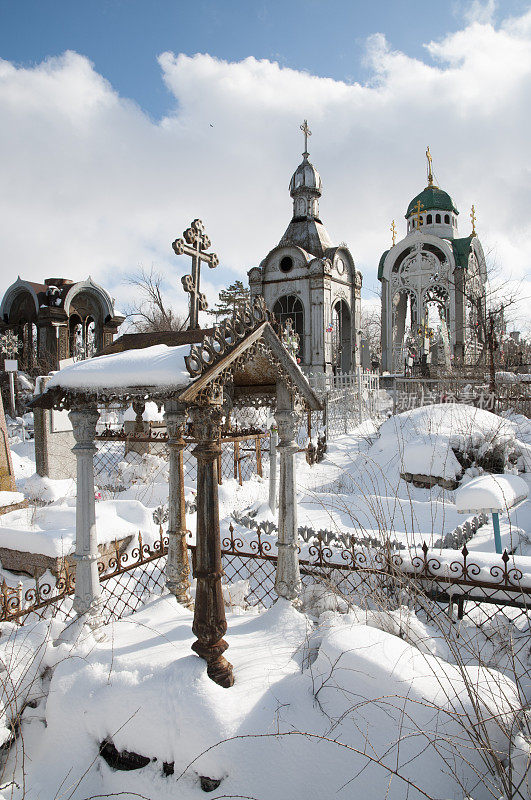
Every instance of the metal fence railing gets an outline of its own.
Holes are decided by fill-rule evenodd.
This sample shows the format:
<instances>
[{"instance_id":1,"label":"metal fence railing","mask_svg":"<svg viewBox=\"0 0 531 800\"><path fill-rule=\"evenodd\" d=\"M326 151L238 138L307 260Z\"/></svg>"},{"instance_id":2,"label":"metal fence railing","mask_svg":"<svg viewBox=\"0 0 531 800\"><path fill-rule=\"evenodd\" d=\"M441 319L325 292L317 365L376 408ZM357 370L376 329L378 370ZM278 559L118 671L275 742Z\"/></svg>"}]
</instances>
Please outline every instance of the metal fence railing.
<instances>
[{"instance_id":1,"label":"metal fence railing","mask_svg":"<svg viewBox=\"0 0 531 800\"><path fill-rule=\"evenodd\" d=\"M505 552L496 563L481 564L480 553L470 554L465 546L460 553L434 553L425 545L413 554L380 547L360 547L356 539L343 536L336 542L326 541L318 534L306 543L301 542L300 565L302 582L305 588L332 591L348 605L369 608L396 608L406 603L429 621L446 624L464 619L489 634L498 629L503 637L518 641L528 649L530 627L531 585L519 566L517 558ZM122 554L117 543L115 556L99 564L102 591L102 614L105 622L119 619L139 609L153 594L160 594L164 587L164 574L168 541L161 528L159 538L150 547L139 538L134 547ZM224 582L232 586L237 583L238 603L264 608L270 607L276 599L274 588L277 558L276 537L257 529L250 532L231 527L221 541ZM72 601L75 584L75 573L65 560L64 568L55 585L36 581L30 588L10 587L4 582L1 588L0 621L9 621L21 625L44 618L54 617L65 621L73 616ZM190 559L193 566L195 547L189 546Z\"/></svg>"}]
</instances>

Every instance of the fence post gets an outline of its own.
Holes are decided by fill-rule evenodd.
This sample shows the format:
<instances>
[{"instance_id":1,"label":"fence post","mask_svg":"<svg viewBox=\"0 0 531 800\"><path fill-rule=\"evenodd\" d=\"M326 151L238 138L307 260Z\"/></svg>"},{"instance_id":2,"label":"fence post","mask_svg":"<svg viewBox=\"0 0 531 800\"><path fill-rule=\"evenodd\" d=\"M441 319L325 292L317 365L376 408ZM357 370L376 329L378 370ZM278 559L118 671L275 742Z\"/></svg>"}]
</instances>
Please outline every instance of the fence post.
<instances>
[{"instance_id":1,"label":"fence post","mask_svg":"<svg viewBox=\"0 0 531 800\"><path fill-rule=\"evenodd\" d=\"M360 424L363 422L362 393L362 370L361 366L357 366L357 383L358 405L358 420Z\"/></svg>"},{"instance_id":2,"label":"fence post","mask_svg":"<svg viewBox=\"0 0 531 800\"><path fill-rule=\"evenodd\" d=\"M261 449L261 436L258 434L255 438L255 442L256 464L257 472L258 476L262 477L262 472Z\"/></svg>"}]
</instances>

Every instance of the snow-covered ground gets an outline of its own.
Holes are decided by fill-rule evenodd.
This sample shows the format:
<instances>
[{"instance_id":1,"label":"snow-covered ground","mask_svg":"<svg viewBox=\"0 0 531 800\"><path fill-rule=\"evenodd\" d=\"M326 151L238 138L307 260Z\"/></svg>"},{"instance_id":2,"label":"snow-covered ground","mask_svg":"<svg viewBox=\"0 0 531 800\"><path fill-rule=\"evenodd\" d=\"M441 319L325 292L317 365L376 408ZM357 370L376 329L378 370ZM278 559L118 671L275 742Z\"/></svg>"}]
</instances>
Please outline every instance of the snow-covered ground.
<instances>
[{"instance_id":1,"label":"snow-covered ground","mask_svg":"<svg viewBox=\"0 0 531 800\"><path fill-rule=\"evenodd\" d=\"M491 609L475 608L456 624L443 614L432 624L396 601L383 606L379 597L361 608L356 595L346 601L316 585L304 588L299 610L282 600L266 611L242 607L246 588L239 584L226 589L228 658L234 666L235 685L226 691L208 679L204 662L192 653L192 615L165 592L151 598L141 610L106 627L106 640L54 645L61 630L60 620L17 626L0 623L1 738L8 742L17 713L22 713L18 735L4 755L0 800L82 799L117 796L125 800L203 797L206 786L214 798L255 798L259 800L350 798L439 798L489 800L505 795L488 748L498 752L500 765L510 763L523 800L530 794L525 775L529 762L529 723L523 710L531 700L528 621L516 608L490 619ZM456 509L455 492L438 486L420 488L402 478L409 452L421 467L443 473L449 462L463 486L482 473L478 462L494 447L506 457L510 479L531 448L531 423L523 417L494 418L436 410L393 417L378 430L371 422L329 443L325 461L312 467L298 456L299 525L401 541L405 546L436 540L467 519ZM19 548L59 554L73 547L75 525L74 488L71 482L47 481L35 477L31 442L13 442L13 459L20 488L30 500L30 509L0 516L0 542L16 542ZM167 469L162 460L148 456L141 465L122 466L129 488L96 503L99 541L141 530L146 542L158 534L152 511L167 499ZM273 520L268 507L267 460L264 475L243 483L226 479L219 488L222 537L236 512L253 512L258 520ZM503 546L531 556L531 502L525 499L501 515ZM118 749L144 756L146 766L134 771L112 769L98 752L106 739ZM491 523L480 528L468 545L488 569L495 550ZM187 525L195 534L195 514L188 514ZM46 499L47 505L33 505L34 498ZM188 483L186 493L192 499L194 487ZM529 484L529 471L519 476Z\"/></svg>"},{"instance_id":2,"label":"snow-covered ground","mask_svg":"<svg viewBox=\"0 0 531 800\"><path fill-rule=\"evenodd\" d=\"M313 608L317 618L301 613L284 600L260 615L253 611L228 614L227 654L234 666L235 685L224 690L208 679L204 663L190 651L192 615L165 594L129 618L108 627L106 641L97 645L91 638L75 648L46 642L38 652L39 670L27 669L28 675L53 667L31 691L38 704L24 711L20 739L12 746L4 774L17 782L4 789L3 798L55 798L63 792L72 800L94 797L154 798L158 800L201 797L201 776L221 782L212 797L240 797L273 800L363 796L369 798L461 798L470 794L477 800L486 800L495 781L488 774L473 726L480 716L485 734L501 755L522 744L524 761L528 755L515 718L521 703L514 680L498 671L454 658L440 631L428 628L403 607L390 614L355 611L345 614ZM110 739L118 751L134 752L151 760L143 768L130 772L112 769L98 753L102 741ZM4 631L2 657L7 663L27 633ZM164 775L164 763L173 767L173 774ZM21 780L21 765L25 768L25 793ZM324 597L320 606L331 606Z\"/></svg>"}]
</instances>

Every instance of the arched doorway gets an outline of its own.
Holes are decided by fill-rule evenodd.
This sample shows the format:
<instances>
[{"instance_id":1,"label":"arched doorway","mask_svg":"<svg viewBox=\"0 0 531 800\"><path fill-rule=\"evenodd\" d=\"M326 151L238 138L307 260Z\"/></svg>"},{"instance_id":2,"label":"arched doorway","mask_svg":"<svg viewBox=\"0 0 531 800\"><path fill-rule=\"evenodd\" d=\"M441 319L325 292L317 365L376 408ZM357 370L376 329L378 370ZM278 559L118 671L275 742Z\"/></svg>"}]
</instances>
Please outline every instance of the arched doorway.
<instances>
[{"instance_id":1,"label":"arched doorway","mask_svg":"<svg viewBox=\"0 0 531 800\"><path fill-rule=\"evenodd\" d=\"M392 345L393 349L392 366L392 371L396 373L409 372L411 367L418 361L418 354L415 344L417 337L416 330L418 326L418 306L416 293L409 289L401 289L395 293L392 302Z\"/></svg>"},{"instance_id":2,"label":"arched doorway","mask_svg":"<svg viewBox=\"0 0 531 800\"><path fill-rule=\"evenodd\" d=\"M286 324L287 320L291 319L293 327L299 338L299 344L298 357L302 363L304 360L304 308L300 299L294 295L287 295L278 299L275 303L273 309L273 313L282 327Z\"/></svg>"},{"instance_id":3,"label":"arched doorway","mask_svg":"<svg viewBox=\"0 0 531 800\"><path fill-rule=\"evenodd\" d=\"M349 308L345 300L341 299L334 304L332 310L332 368L335 373L349 373L352 368L352 348L351 325L351 317Z\"/></svg>"}]
</instances>

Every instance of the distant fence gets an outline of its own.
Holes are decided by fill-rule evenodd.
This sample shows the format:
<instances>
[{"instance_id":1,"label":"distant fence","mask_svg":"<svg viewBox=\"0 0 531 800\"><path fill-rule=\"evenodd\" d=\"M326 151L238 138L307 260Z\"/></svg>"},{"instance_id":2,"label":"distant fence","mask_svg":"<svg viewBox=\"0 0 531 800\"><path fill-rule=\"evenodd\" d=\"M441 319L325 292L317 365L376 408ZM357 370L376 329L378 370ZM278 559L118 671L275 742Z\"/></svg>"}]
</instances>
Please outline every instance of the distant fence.
<instances>
[{"instance_id":1,"label":"distant fence","mask_svg":"<svg viewBox=\"0 0 531 800\"><path fill-rule=\"evenodd\" d=\"M388 376L382 378L383 385L391 393L393 400L393 413L400 413L409 409L439 403L459 403L471 405L496 413L510 410L531 418L531 387L526 383L507 383L500 381L496 382L495 392L490 393L488 381L481 379L471 379L448 376L437 378L405 378Z\"/></svg>"},{"instance_id":2,"label":"distant fence","mask_svg":"<svg viewBox=\"0 0 531 800\"><path fill-rule=\"evenodd\" d=\"M95 482L99 489L108 494L118 492L137 480L150 481L164 480L168 459L168 437L165 430L144 434L127 434L121 429L107 429L97 434L95 442L97 450L94 459ZM221 454L218 458L218 477L219 483L228 478L237 479L240 485L254 474L262 476L262 455L268 441L268 434L260 432L221 436L220 443ZM185 478L192 483L196 481L197 463L192 451L198 442L186 436L183 457Z\"/></svg>"},{"instance_id":3,"label":"distant fence","mask_svg":"<svg viewBox=\"0 0 531 800\"><path fill-rule=\"evenodd\" d=\"M380 412L379 403L379 377L377 373L371 372L365 372L359 367L355 372L332 375L327 375L320 373L309 375L309 383L324 403L324 410L319 419L327 439L332 439L341 435L350 433L365 420L377 418Z\"/></svg>"}]
</instances>

